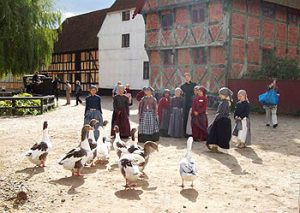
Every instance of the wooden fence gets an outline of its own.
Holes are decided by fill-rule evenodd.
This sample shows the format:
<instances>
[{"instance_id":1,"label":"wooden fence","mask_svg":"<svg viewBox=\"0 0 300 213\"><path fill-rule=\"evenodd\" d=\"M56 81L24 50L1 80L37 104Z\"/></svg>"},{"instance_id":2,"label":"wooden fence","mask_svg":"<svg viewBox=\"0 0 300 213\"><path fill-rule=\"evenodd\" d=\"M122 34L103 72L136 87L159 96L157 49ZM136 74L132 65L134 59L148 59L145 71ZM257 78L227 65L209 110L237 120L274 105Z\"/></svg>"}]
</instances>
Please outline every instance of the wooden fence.
<instances>
[{"instance_id":1,"label":"wooden fence","mask_svg":"<svg viewBox=\"0 0 300 213\"><path fill-rule=\"evenodd\" d=\"M10 114L15 115L16 115L17 109L35 109L39 110L40 114L42 114L46 111L55 107L55 96L53 95L49 95L51 96L44 96L26 97L0 97L0 101L9 101L11 104L11 106L7 106L3 107L0 106L0 110L4 110L7 112L13 112ZM17 106L17 101L19 100L40 100L40 105L38 106Z\"/></svg>"}]
</instances>

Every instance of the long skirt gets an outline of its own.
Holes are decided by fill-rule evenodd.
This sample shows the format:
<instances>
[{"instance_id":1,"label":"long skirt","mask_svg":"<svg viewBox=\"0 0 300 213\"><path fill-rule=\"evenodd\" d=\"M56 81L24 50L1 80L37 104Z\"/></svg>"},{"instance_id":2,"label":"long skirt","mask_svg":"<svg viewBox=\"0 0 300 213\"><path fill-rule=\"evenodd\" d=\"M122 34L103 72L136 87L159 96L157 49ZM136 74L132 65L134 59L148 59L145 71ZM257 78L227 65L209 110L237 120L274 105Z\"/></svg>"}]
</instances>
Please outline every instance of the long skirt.
<instances>
[{"instance_id":1,"label":"long skirt","mask_svg":"<svg viewBox=\"0 0 300 213\"><path fill-rule=\"evenodd\" d=\"M111 135L113 136L115 135L115 131L113 130L115 125L116 125L119 127L120 135L121 138L126 138L130 137L130 126L129 117L127 113L126 109L122 109L121 111L114 111L112 117L112 122Z\"/></svg>"},{"instance_id":2,"label":"long skirt","mask_svg":"<svg viewBox=\"0 0 300 213\"><path fill-rule=\"evenodd\" d=\"M194 141L206 141L208 136L207 128L208 126L208 119L206 113L203 113L196 116L194 115L193 114L191 123L192 129L192 134Z\"/></svg>"},{"instance_id":3,"label":"long skirt","mask_svg":"<svg viewBox=\"0 0 300 213\"><path fill-rule=\"evenodd\" d=\"M161 119L159 125L160 135L164 137L167 137L168 135L169 124L170 118L170 110L168 109L164 109L163 108L162 113Z\"/></svg>"},{"instance_id":4,"label":"long skirt","mask_svg":"<svg viewBox=\"0 0 300 213\"><path fill-rule=\"evenodd\" d=\"M99 126L103 126L103 118L101 112L98 110L90 110L86 112L84 119L84 124L89 124L89 123L92 119L96 119L99 123L95 126L94 135L96 140L97 140L100 134L99 129L98 131Z\"/></svg>"},{"instance_id":5,"label":"long skirt","mask_svg":"<svg viewBox=\"0 0 300 213\"><path fill-rule=\"evenodd\" d=\"M159 128L157 120L155 115L154 112L144 112L141 116L139 124L138 133L138 141L143 143L147 141L158 141L159 139Z\"/></svg>"},{"instance_id":6,"label":"long skirt","mask_svg":"<svg viewBox=\"0 0 300 213\"><path fill-rule=\"evenodd\" d=\"M192 115L192 109L190 109L188 116L186 127L186 135L190 136L191 134L192 136L192 128L191 124L192 120L191 113Z\"/></svg>"},{"instance_id":7,"label":"long skirt","mask_svg":"<svg viewBox=\"0 0 300 213\"><path fill-rule=\"evenodd\" d=\"M175 107L173 107L171 112L169 124L169 127L168 132L169 136L177 138L181 138L184 137L184 132L183 115L183 109L182 109Z\"/></svg>"},{"instance_id":8,"label":"long skirt","mask_svg":"<svg viewBox=\"0 0 300 213\"><path fill-rule=\"evenodd\" d=\"M251 145L251 128L250 119L245 117L245 118L241 120L237 120L232 135L232 141L236 142L240 142L245 144L246 145Z\"/></svg>"},{"instance_id":9,"label":"long skirt","mask_svg":"<svg viewBox=\"0 0 300 213\"><path fill-rule=\"evenodd\" d=\"M232 131L231 124L231 120L228 118L224 118L221 118L216 121L213 122L208 129L208 137L207 144L210 145L216 145L221 148L224 149L229 149L230 147L229 143L230 143Z\"/></svg>"}]
</instances>

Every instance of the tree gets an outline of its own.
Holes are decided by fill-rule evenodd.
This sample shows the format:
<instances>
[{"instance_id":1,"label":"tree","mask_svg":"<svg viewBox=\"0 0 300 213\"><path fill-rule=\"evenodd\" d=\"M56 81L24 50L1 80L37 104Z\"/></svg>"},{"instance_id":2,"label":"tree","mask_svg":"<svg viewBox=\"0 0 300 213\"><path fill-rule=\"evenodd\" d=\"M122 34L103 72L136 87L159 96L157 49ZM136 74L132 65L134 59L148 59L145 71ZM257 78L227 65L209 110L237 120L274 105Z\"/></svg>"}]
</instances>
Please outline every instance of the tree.
<instances>
[{"instance_id":1,"label":"tree","mask_svg":"<svg viewBox=\"0 0 300 213\"><path fill-rule=\"evenodd\" d=\"M0 76L6 74L10 73L14 75L37 71L41 66L46 65L50 62L54 44L57 38L57 27L60 23L60 13L53 10L52 0L0 0Z\"/></svg>"},{"instance_id":2,"label":"tree","mask_svg":"<svg viewBox=\"0 0 300 213\"><path fill-rule=\"evenodd\" d=\"M264 80L267 79L275 78L279 80L296 80L300 78L300 69L298 64L296 60L295 59L283 58L276 56L277 55L273 52L268 56L268 60L266 61L262 64L260 69L252 73L252 78Z\"/></svg>"}]
</instances>

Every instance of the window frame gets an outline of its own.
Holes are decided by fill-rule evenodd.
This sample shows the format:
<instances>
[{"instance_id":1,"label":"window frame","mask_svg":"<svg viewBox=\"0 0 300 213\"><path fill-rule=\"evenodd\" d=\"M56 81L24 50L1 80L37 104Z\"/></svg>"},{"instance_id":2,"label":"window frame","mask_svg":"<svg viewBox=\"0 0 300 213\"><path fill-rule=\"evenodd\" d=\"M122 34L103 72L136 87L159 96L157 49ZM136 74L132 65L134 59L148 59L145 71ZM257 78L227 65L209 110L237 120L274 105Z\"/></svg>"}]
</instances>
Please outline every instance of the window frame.
<instances>
[{"instance_id":1,"label":"window frame","mask_svg":"<svg viewBox=\"0 0 300 213\"><path fill-rule=\"evenodd\" d=\"M130 19L130 10L125 10L127 11L122 11L122 21L129 21Z\"/></svg>"},{"instance_id":2,"label":"window frame","mask_svg":"<svg viewBox=\"0 0 300 213\"><path fill-rule=\"evenodd\" d=\"M197 48L192 48L191 51L191 57L193 61L194 64L199 65L203 65L207 64L207 52L205 48L203 47L195 47ZM199 56L203 55L202 56L202 57ZM200 60L201 58L201 62Z\"/></svg>"},{"instance_id":3,"label":"window frame","mask_svg":"<svg viewBox=\"0 0 300 213\"><path fill-rule=\"evenodd\" d=\"M175 65L175 52L174 54L173 50L162 50L162 59L163 65L168 66Z\"/></svg>"},{"instance_id":4,"label":"window frame","mask_svg":"<svg viewBox=\"0 0 300 213\"><path fill-rule=\"evenodd\" d=\"M191 17L192 21L193 24L197 24L205 22L205 11L203 7L199 7L201 8L196 8L192 9Z\"/></svg>"},{"instance_id":5,"label":"window frame","mask_svg":"<svg viewBox=\"0 0 300 213\"><path fill-rule=\"evenodd\" d=\"M149 80L150 78L150 66L149 61L144 61L143 64L143 80Z\"/></svg>"},{"instance_id":6,"label":"window frame","mask_svg":"<svg viewBox=\"0 0 300 213\"><path fill-rule=\"evenodd\" d=\"M129 48L130 46L130 34L128 33L124 34L122 34L122 42L121 47L124 48Z\"/></svg>"},{"instance_id":7,"label":"window frame","mask_svg":"<svg viewBox=\"0 0 300 213\"><path fill-rule=\"evenodd\" d=\"M166 14L162 14L161 17L161 25L163 30L168 30L172 28L174 24L174 18L172 13L168 13Z\"/></svg>"}]
</instances>

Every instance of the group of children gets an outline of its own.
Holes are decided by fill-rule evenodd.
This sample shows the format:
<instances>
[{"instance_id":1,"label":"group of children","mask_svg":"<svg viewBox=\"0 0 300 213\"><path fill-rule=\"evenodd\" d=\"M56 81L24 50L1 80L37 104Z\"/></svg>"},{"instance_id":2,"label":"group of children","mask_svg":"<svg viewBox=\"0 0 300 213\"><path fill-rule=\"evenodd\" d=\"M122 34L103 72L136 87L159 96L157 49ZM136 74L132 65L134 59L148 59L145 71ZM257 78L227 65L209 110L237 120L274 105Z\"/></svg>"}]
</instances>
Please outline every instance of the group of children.
<instances>
[{"instance_id":1,"label":"group of children","mask_svg":"<svg viewBox=\"0 0 300 213\"><path fill-rule=\"evenodd\" d=\"M143 97L139 98L138 117L139 122L138 133L138 142L154 141L158 141L160 136L167 137L182 138L186 136L192 136L195 141L206 141L208 149L215 152L222 151L229 149L229 144L231 140L236 143L238 148L243 148L251 143L250 138L250 121L249 119L250 107L246 92L245 90L240 90L237 95L239 100L236 105L234 116L236 124L232 133L230 114L230 108L232 100L232 91L226 87L220 88L219 93L220 103L218 107L216 115L211 125L208 127L208 119L207 115L208 99L206 95L207 91L203 86L194 86L194 94L189 112L186 127L184 121L185 101L183 92L181 88L176 88L173 98L169 89L165 90L162 97L157 105L157 100L153 95L154 89L151 87L145 87L143 90ZM119 126L120 136L123 138L134 137L135 129L131 130L129 118L129 100L125 93L125 87L119 84L117 92L113 100L113 109L111 135L115 136L114 127L115 125ZM101 115L101 102L95 94L87 98L86 117L87 120L89 114L99 111ZM89 105L89 99L95 98Z\"/></svg>"},{"instance_id":2,"label":"group of children","mask_svg":"<svg viewBox=\"0 0 300 213\"><path fill-rule=\"evenodd\" d=\"M238 148L243 148L251 144L250 137L250 118L249 120L250 106L249 101L245 90L240 90L237 95L238 97L238 101L234 112L235 126L233 132L231 127L230 110L233 94L231 90L225 87L221 88L219 92L220 103L218 107L216 115L211 125L208 128L208 119L207 115L208 99L206 95L207 91L204 86L194 86L194 94L191 107L187 121L186 127L185 129L183 121L184 117L183 113L184 109L184 100L182 96L182 91L180 88L176 88L174 97L170 98L170 91L165 89L163 96L160 100L158 106L158 112L160 132L160 136L181 137L192 135L194 141L206 141L207 148L214 152L226 152L230 145L229 144L231 140L236 144Z\"/></svg>"}]
</instances>

